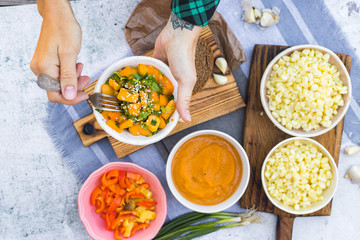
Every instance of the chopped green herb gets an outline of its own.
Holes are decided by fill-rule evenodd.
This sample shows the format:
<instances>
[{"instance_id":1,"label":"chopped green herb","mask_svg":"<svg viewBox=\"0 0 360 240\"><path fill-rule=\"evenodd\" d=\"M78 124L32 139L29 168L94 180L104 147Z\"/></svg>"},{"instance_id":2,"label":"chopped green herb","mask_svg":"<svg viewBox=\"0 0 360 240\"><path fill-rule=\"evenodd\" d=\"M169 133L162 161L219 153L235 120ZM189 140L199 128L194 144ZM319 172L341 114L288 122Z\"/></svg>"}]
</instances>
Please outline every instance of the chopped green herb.
<instances>
[{"instance_id":1,"label":"chopped green herb","mask_svg":"<svg viewBox=\"0 0 360 240\"><path fill-rule=\"evenodd\" d=\"M115 121L115 125L119 128L120 124L118 121Z\"/></svg>"},{"instance_id":2,"label":"chopped green herb","mask_svg":"<svg viewBox=\"0 0 360 240\"><path fill-rule=\"evenodd\" d=\"M151 120L151 125L156 126L157 122L156 120Z\"/></svg>"},{"instance_id":3,"label":"chopped green herb","mask_svg":"<svg viewBox=\"0 0 360 240\"><path fill-rule=\"evenodd\" d=\"M110 78L106 80L105 84L109 84L109 80Z\"/></svg>"},{"instance_id":4,"label":"chopped green herb","mask_svg":"<svg viewBox=\"0 0 360 240\"><path fill-rule=\"evenodd\" d=\"M138 118L140 121L146 119L147 117L151 112L152 111L149 110L145 111L141 111Z\"/></svg>"},{"instance_id":5,"label":"chopped green herb","mask_svg":"<svg viewBox=\"0 0 360 240\"><path fill-rule=\"evenodd\" d=\"M105 110L96 109L94 110L98 111L100 114Z\"/></svg>"},{"instance_id":6,"label":"chopped green herb","mask_svg":"<svg viewBox=\"0 0 360 240\"><path fill-rule=\"evenodd\" d=\"M171 118L165 120L166 125L167 124L169 123L170 119Z\"/></svg>"},{"instance_id":7,"label":"chopped green herb","mask_svg":"<svg viewBox=\"0 0 360 240\"><path fill-rule=\"evenodd\" d=\"M149 76L143 80L145 84L149 86L151 88L156 92L162 94L162 90L160 86L156 81L154 76Z\"/></svg>"},{"instance_id":8,"label":"chopped green herb","mask_svg":"<svg viewBox=\"0 0 360 240\"><path fill-rule=\"evenodd\" d=\"M148 95L148 99L152 98L151 97L151 93L150 92L146 95Z\"/></svg>"},{"instance_id":9,"label":"chopped green herb","mask_svg":"<svg viewBox=\"0 0 360 240\"><path fill-rule=\"evenodd\" d=\"M141 128L146 129L150 128L147 126L149 125L144 124L146 123L141 123L143 124L140 124Z\"/></svg>"},{"instance_id":10,"label":"chopped green herb","mask_svg":"<svg viewBox=\"0 0 360 240\"><path fill-rule=\"evenodd\" d=\"M151 134L154 135L158 133L158 131L156 131Z\"/></svg>"},{"instance_id":11,"label":"chopped green herb","mask_svg":"<svg viewBox=\"0 0 360 240\"><path fill-rule=\"evenodd\" d=\"M168 99L169 101L174 100L174 95L172 95L168 97Z\"/></svg>"},{"instance_id":12,"label":"chopped green herb","mask_svg":"<svg viewBox=\"0 0 360 240\"><path fill-rule=\"evenodd\" d=\"M161 111L158 111L154 110L153 113L155 115L160 116L161 115Z\"/></svg>"},{"instance_id":13,"label":"chopped green herb","mask_svg":"<svg viewBox=\"0 0 360 240\"><path fill-rule=\"evenodd\" d=\"M142 77L139 73L135 73L133 76L133 78L137 80L141 80L142 78Z\"/></svg>"}]
</instances>

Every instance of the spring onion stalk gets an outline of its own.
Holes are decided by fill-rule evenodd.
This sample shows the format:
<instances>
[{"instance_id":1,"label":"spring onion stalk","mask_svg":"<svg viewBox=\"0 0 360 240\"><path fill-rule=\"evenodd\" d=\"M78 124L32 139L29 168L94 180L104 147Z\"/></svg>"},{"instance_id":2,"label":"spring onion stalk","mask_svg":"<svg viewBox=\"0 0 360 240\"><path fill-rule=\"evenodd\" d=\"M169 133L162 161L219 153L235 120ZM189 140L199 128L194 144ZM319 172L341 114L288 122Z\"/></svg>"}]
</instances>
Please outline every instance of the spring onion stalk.
<instances>
[{"instance_id":1,"label":"spring onion stalk","mask_svg":"<svg viewBox=\"0 0 360 240\"><path fill-rule=\"evenodd\" d=\"M221 212L208 214L204 213L198 213L194 212L182 215L172 221L163 227L155 238L157 240L171 240L169 239L186 240L191 239L205 235L216 231L222 229L241 226L250 224L255 223L259 223L259 215L252 209L244 213L229 213Z\"/></svg>"}]
</instances>

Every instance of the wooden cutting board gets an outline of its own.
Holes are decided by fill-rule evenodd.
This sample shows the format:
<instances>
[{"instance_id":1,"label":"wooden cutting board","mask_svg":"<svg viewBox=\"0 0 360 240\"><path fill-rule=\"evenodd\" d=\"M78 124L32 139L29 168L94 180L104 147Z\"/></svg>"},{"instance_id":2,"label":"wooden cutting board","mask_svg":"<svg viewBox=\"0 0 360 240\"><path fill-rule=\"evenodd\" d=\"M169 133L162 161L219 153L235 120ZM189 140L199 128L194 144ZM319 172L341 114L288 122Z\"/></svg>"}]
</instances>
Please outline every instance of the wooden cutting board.
<instances>
[{"instance_id":1,"label":"wooden cutting board","mask_svg":"<svg viewBox=\"0 0 360 240\"><path fill-rule=\"evenodd\" d=\"M248 155L251 168L250 179L247 190L240 200L241 207L246 208L254 207L259 211L271 213L278 215L277 231L276 238L282 240L290 240L292 235L293 222L296 215L289 214L275 207L268 199L262 187L261 178L261 170L264 159L270 150L281 141L287 138L291 137L278 129L270 120L265 113L260 100L260 83L263 73L270 62L274 57L288 47L283 46L265 45L255 45L253 52L249 78L247 104L244 126L244 148ZM325 147L334 158L336 164L338 164L344 119L333 129L320 136L313 138ZM316 212L305 216L326 216L331 214L331 201L327 206ZM337 54L344 63L349 73L351 66L351 57L344 54Z\"/></svg>"},{"instance_id":2,"label":"wooden cutting board","mask_svg":"<svg viewBox=\"0 0 360 240\"><path fill-rule=\"evenodd\" d=\"M190 107L192 121L188 123L179 122L173 131L168 135L171 135L182 130L223 115L224 115L246 106L241 96L237 85L229 67L224 75L227 77L228 81L225 85L218 85L214 80L212 74L202 89L194 95L192 97ZM83 130L85 123L95 124L96 120L94 114L91 114L73 123L85 147L86 147L107 136L118 158L121 158L146 146L138 146L126 144L118 141L108 135L105 131L99 130L95 130L92 135L86 135ZM200 38L204 39L212 51L214 60L219 57L223 57L223 56L209 28L206 26L201 34ZM94 88L97 81L93 81L84 91L90 94L93 93ZM214 73L222 74L218 68L214 65ZM143 55L148 56L152 56L153 50Z\"/></svg>"}]
</instances>

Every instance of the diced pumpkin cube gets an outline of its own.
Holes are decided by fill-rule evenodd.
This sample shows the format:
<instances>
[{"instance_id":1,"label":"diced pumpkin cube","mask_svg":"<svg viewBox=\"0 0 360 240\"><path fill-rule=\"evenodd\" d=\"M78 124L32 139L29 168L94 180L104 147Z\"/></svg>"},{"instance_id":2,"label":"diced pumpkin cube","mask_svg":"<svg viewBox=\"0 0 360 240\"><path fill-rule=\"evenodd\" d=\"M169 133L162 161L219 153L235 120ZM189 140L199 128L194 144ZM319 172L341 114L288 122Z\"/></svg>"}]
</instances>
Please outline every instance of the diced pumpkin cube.
<instances>
[{"instance_id":1,"label":"diced pumpkin cube","mask_svg":"<svg viewBox=\"0 0 360 240\"><path fill-rule=\"evenodd\" d=\"M121 88L119 94L118 93L117 97L119 100L128 102L135 103L137 102L139 97L139 93L128 90L124 88Z\"/></svg>"},{"instance_id":2,"label":"diced pumpkin cube","mask_svg":"<svg viewBox=\"0 0 360 240\"><path fill-rule=\"evenodd\" d=\"M150 115L147 120L145 124L146 124L151 132L155 132L157 131L160 124L160 118L158 116L154 115Z\"/></svg>"},{"instance_id":3,"label":"diced pumpkin cube","mask_svg":"<svg viewBox=\"0 0 360 240\"><path fill-rule=\"evenodd\" d=\"M169 119L169 118L175 110L176 108L176 102L175 104L174 100L172 100L165 106L167 107L163 107L162 110L161 116L166 120Z\"/></svg>"},{"instance_id":4,"label":"diced pumpkin cube","mask_svg":"<svg viewBox=\"0 0 360 240\"><path fill-rule=\"evenodd\" d=\"M148 95L145 91L141 91L140 94L140 98L142 107L146 107L147 105L148 99Z\"/></svg>"},{"instance_id":5,"label":"diced pumpkin cube","mask_svg":"<svg viewBox=\"0 0 360 240\"><path fill-rule=\"evenodd\" d=\"M160 106L161 108L160 103L157 103L151 108L156 111L160 111Z\"/></svg>"},{"instance_id":6,"label":"diced pumpkin cube","mask_svg":"<svg viewBox=\"0 0 360 240\"><path fill-rule=\"evenodd\" d=\"M143 75L144 76L147 72L148 74L148 66L143 64L139 64L137 67L139 74Z\"/></svg>"},{"instance_id":7,"label":"diced pumpkin cube","mask_svg":"<svg viewBox=\"0 0 360 240\"><path fill-rule=\"evenodd\" d=\"M125 121L120 124L119 129L120 127L120 132L125 129L130 127L133 126L134 122L133 120L129 119Z\"/></svg>"},{"instance_id":8,"label":"diced pumpkin cube","mask_svg":"<svg viewBox=\"0 0 360 240\"><path fill-rule=\"evenodd\" d=\"M162 129L166 127L166 123L164 119L160 116L160 121L159 128Z\"/></svg>"},{"instance_id":9,"label":"diced pumpkin cube","mask_svg":"<svg viewBox=\"0 0 360 240\"><path fill-rule=\"evenodd\" d=\"M160 106L166 106L168 103L168 97L162 94L160 94L160 96L159 100Z\"/></svg>"},{"instance_id":10,"label":"diced pumpkin cube","mask_svg":"<svg viewBox=\"0 0 360 240\"><path fill-rule=\"evenodd\" d=\"M127 66L128 67L126 67L123 69L119 71L119 75L121 76L128 77L128 78L132 79L132 75L136 74L137 72L136 68Z\"/></svg>"},{"instance_id":11,"label":"diced pumpkin cube","mask_svg":"<svg viewBox=\"0 0 360 240\"><path fill-rule=\"evenodd\" d=\"M135 116L139 116L141 108L141 103L132 103L134 104L129 104L128 107L129 114Z\"/></svg>"},{"instance_id":12,"label":"diced pumpkin cube","mask_svg":"<svg viewBox=\"0 0 360 240\"><path fill-rule=\"evenodd\" d=\"M103 84L101 87L101 93L109 95L113 95L113 88L108 84Z\"/></svg>"},{"instance_id":13,"label":"diced pumpkin cube","mask_svg":"<svg viewBox=\"0 0 360 240\"><path fill-rule=\"evenodd\" d=\"M134 136L143 135L148 137L152 136L152 133L147 129L142 128L140 124L137 124L129 128L130 134L131 132Z\"/></svg>"},{"instance_id":14,"label":"diced pumpkin cube","mask_svg":"<svg viewBox=\"0 0 360 240\"><path fill-rule=\"evenodd\" d=\"M115 91L119 90L121 86L120 85L120 84L115 81L116 80L110 79L109 80L109 84Z\"/></svg>"},{"instance_id":15,"label":"diced pumpkin cube","mask_svg":"<svg viewBox=\"0 0 360 240\"><path fill-rule=\"evenodd\" d=\"M160 85L162 89L163 94L169 96L173 94L174 88L174 87L171 81L165 76L163 76L163 78L161 82L160 81Z\"/></svg>"},{"instance_id":16,"label":"diced pumpkin cube","mask_svg":"<svg viewBox=\"0 0 360 240\"><path fill-rule=\"evenodd\" d=\"M159 101L159 94L152 90L151 89L151 94L150 101L154 103L158 103Z\"/></svg>"},{"instance_id":17,"label":"diced pumpkin cube","mask_svg":"<svg viewBox=\"0 0 360 240\"><path fill-rule=\"evenodd\" d=\"M111 111L109 111L108 113L108 117L109 116L111 120L120 122L120 123L124 121L125 120L127 119L119 112Z\"/></svg>"},{"instance_id":18,"label":"diced pumpkin cube","mask_svg":"<svg viewBox=\"0 0 360 240\"><path fill-rule=\"evenodd\" d=\"M101 113L104 119L107 119L109 116L110 111L104 111Z\"/></svg>"}]
</instances>

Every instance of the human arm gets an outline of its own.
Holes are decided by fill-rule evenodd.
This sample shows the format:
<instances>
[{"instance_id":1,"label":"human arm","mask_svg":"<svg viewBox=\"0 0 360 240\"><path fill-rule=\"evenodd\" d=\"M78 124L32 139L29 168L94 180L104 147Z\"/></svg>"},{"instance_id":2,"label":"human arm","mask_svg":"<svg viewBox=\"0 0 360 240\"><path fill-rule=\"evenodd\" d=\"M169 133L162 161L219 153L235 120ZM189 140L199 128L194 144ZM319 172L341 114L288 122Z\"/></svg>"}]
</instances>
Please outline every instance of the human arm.
<instances>
[{"instance_id":1,"label":"human arm","mask_svg":"<svg viewBox=\"0 0 360 240\"><path fill-rule=\"evenodd\" d=\"M157 39L155 44L154 57L159 59L169 64L170 69L173 75L178 82L178 92L177 109L181 117L185 121L191 121L191 119L189 107L191 99L192 91L196 81L195 56L196 44L202 30L202 27L207 25L213 14L219 2L220 1L208 0L199 1L189 0L172 0L172 12L169 20Z\"/></svg>"},{"instance_id":2,"label":"human arm","mask_svg":"<svg viewBox=\"0 0 360 240\"><path fill-rule=\"evenodd\" d=\"M30 66L35 75L41 73L45 73L61 81L61 93L48 91L47 94L50 101L54 102L58 102L70 105L76 104L88 98L87 94L83 92L77 92L84 89L90 79L86 76L81 76L81 72L83 67L82 63L76 63L76 59L81 47L81 28L75 17L68 0L59 0L53 1L37 0L38 10L43 19L41 30L37 46L32 60Z\"/></svg>"}]
</instances>

